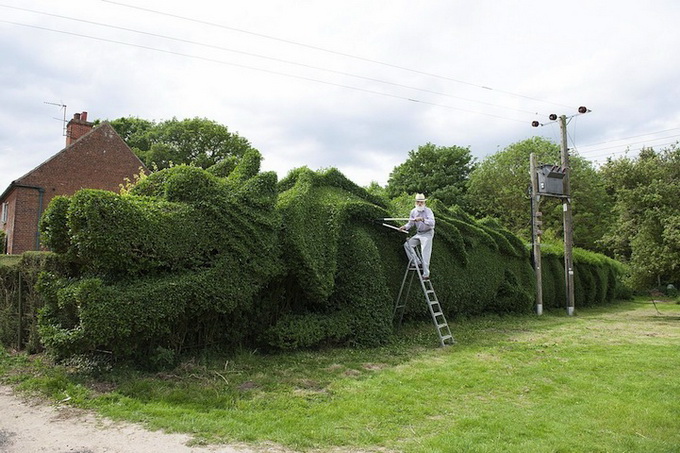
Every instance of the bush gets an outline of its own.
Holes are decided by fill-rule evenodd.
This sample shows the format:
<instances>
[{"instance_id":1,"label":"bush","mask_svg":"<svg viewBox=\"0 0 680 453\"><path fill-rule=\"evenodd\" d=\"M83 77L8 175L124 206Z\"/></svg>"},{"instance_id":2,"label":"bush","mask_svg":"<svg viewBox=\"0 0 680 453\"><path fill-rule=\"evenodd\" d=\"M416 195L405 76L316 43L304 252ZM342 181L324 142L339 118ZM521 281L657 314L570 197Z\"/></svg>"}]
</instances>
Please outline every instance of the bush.
<instances>
[{"instance_id":1,"label":"bush","mask_svg":"<svg viewBox=\"0 0 680 453\"><path fill-rule=\"evenodd\" d=\"M269 345L285 349L331 343L374 345L387 341L391 333L394 303L403 279L406 263L402 244L407 236L383 227L377 219L384 217L402 217L413 208L412 198L404 196L383 207L375 203L373 197L362 191L335 171L315 172L302 168L294 171L279 184L281 192L278 206L283 218L284 232L281 239L289 275L291 292L284 297L291 302L290 314L281 317L267 335ZM531 307L532 272L528 262L528 254L522 242L490 219L478 222L457 207L449 208L434 200L429 203L435 212L437 222L432 263L432 277L445 313L451 315L491 312L528 312ZM406 318L429 316L422 292L414 284L405 313Z\"/></svg>"},{"instance_id":2,"label":"bush","mask_svg":"<svg viewBox=\"0 0 680 453\"><path fill-rule=\"evenodd\" d=\"M373 345L384 343L391 333L391 306L384 280L386 273L380 258L379 246L386 236L374 219L387 216L387 211L368 201L374 198L333 169L323 172L313 172L305 167L294 171L278 185L282 189L277 206L283 220L281 240L288 273L282 287L288 289L283 294L288 310L274 321L274 326L266 333L265 340L271 346L287 349L303 346L315 346L323 343Z\"/></svg>"},{"instance_id":3,"label":"bush","mask_svg":"<svg viewBox=\"0 0 680 453\"><path fill-rule=\"evenodd\" d=\"M617 299L623 299L630 298L631 292L629 287L624 284L627 268L622 264L603 255L578 248L573 248L574 276L574 303L576 307L583 306L589 306L611 302ZM543 244L541 248L542 252L542 260L543 302L546 307L562 308L566 306L566 296L563 247L549 244Z\"/></svg>"},{"instance_id":4,"label":"bush","mask_svg":"<svg viewBox=\"0 0 680 453\"><path fill-rule=\"evenodd\" d=\"M47 269L57 269L65 267L63 262L56 254L45 252L25 252L15 264L7 265L0 265L0 291L2 291L0 298L0 344L15 348L25 348L30 352L37 352L42 349L38 333L38 313L44 305L44 298L35 288L41 272Z\"/></svg>"},{"instance_id":5,"label":"bush","mask_svg":"<svg viewBox=\"0 0 680 453\"><path fill-rule=\"evenodd\" d=\"M240 161L249 168L240 170L236 178L221 178L194 167L180 166L160 171L147 177L127 195L84 189L68 199L49 206L42 226L49 245L59 249L70 264L69 271L46 272L41 280L40 289L46 304L41 321L41 334L48 349L59 357L99 350L112 351L115 356L133 358L147 364L152 356L164 360L170 355L161 351L216 344L237 344L252 336L259 321L255 313L265 316L272 308L259 306L262 291L283 271L279 241L280 217L274 208L277 196L275 173L260 173L248 178L254 167L253 158Z\"/></svg>"},{"instance_id":6,"label":"bush","mask_svg":"<svg viewBox=\"0 0 680 453\"><path fill-rule=\"evenodd\" d=\"M407 236L381 225L383 217L403 217L414 205L409 195L388 202L349 181L335 169L315 172L301 167L277 183L274 173L259 173L260 154L250 149L234 167L232 161L209 171L183 165L152 173L123 195L85 189L68 198L62 196L49 206L40 225L46 242L56 253L36 267L44 271L36 283L43 305L38 328L47 350L60 358L91 355L97 351L109 351L113 358L129 358L155 370L172 364L182 350L213 345L228 347L244 345L286 349L309 348L330 344L370 346L386 343L392 334L394 303L403 280L407 260L402 245ZM431 276L445 314L450 317L490 313L527 313L533 309L535 285L527 246L493 219L476 220L460 209L430 200L437 219ZM617 293L621 270L614 261L585 251L575 253L577 305L611 301ZM564 275L558 251L544 251L544 304L558 306L564 299ZM415 284L405 310L406 318L429 318L423 294Z\"/></svg>"}]
</instances>

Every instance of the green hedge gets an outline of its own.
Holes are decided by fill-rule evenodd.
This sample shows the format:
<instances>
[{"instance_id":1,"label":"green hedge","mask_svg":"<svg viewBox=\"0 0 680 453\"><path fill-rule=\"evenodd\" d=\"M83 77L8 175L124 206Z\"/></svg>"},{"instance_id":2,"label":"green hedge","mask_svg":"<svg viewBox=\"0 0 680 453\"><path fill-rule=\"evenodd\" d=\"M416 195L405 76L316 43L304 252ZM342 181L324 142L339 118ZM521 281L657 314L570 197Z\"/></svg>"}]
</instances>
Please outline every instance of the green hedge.
<instances>
[{"instance_id":1,"label":"green hedge","mask_svg":"<svg viewBox=\"0 0 680 453\"><path fill-rule=\"evenodd\" d=\"M27 252L19 256L12 256L9 263L0 262L0 344L13 348L26 349L30 352L36 352L42 349L38 332L38 313L44 304L44 297L37 291L36 284L42 271L63 269L65 265L64 261L58 255L47 252Z\"/></svg>"},{"instance_id":2,"label":"green hedge","mask_svg":"<svg viewBox=\"0 0 680 453\"><path fill-rule=\"evenodd\" d=\"M278 185L281 192L277 207L282 216L283 226L281 241L288 273L281 285L286 306L265 337L269 345L286 349L313 346L329 342L345 344L375 345L387 341L392 329L392 308L386 279L388 275L390 262L382 259L380 250L390 241L394 247L400 247L374 220L380 217L387 217L388 211L373 202L379 201L347 179L335 169L316 173L304 167L292 172Z\"/></svg>"},{"instance_id":3,"label":"green hedge","mask_svg":"<svg viewBox=\"0 0 680 453\"><path fill-rule=\"evenodd\" d=\"M152 173L125 195L85 189L70 197L58 197L50 204L41 223L45 243L56 253L38 267L44 270L36 286L43 307L39 322L42 343L59 358L102 350L149 365L170 361L177 352L193 347L245 345L281 349L307 348L330 344L374 346L388 341L393 331L393 308L404 274L406 259L402 245L407 235L381 226L382 217L404 217L413 207L412 195L386 202L353 183L335 169L314 172L304 167L295 170L278 183L274 173L260 173L260 155L253 149L239 159L207 171L184 165ZM447 317L453 318L484 313L530 313L534 303L534 277L526 245L492 219L476 220L457 207L447 207L433 199L429 202L437 218L431 278ZM578 251L575 255L577 306L610 301L615 298L620 270L617 263L595 254ZM546 250L544 257L544 305L559 307L564 299L563 271L559 254ZM427 319L427 306L416 282L411 292L405 313L406 318Z\"/></svg>"},{"instance_id":4,"label":"green hedge","mask_svg":"<svg viewBox=\"0 0 680 453\"><path fill-rule=\"evenodd\" d=\"M366 345L379 344L388 340L392 329L394 304L404 276L406 260L402 245L406 235L384 227L376 219L386 217L404 217L413 207L412 197L403 197L386 206L334 170L315 173L304 167L291 173L279 186L282 190L278 206L283 218L284 233L281 239L289 275L291 292L284 297L290 302L290 312L281 317L268 333L268 343L284 349L333 342L356 343ZM493 220L476 221L457 207L448 208L432 200L437 220L432 267L432 278L445 313L451 316L489 312L529 312L533 303L531 288L533 275L526 250L520 240L502 228ZM405 317L422 317L428 313L420 287L416 284L410 294Z\"/></svg>"},{"instance_id":5,"label":"green hedge","mask_svg":"<svg viewBox=\"0 0 680 453\"><path fill-rule=\"evenodd\" d=\"M260 156L254 151L243 157L229 177L221 178L198 168L180 166L160 171L147 177L127 195L84 189L49 206L41 225L46 244L66 257L71 265L68 272L45 272L39 287L45 298L45 309L41 321L41 333L47 348L58 356L102 350L126 357L151 358L154 352L214 344L235 344L251 340L256 317L266 317L271 308L257 305L270 282L283 273L279 241L280 217L275 210L277 181L275 173L258 173Z\"/></svg>"},{"instance_id":6,"label":"green hedge","mask_svg":"<svg viewBox=\"0 0 680 453\"><path fill-rule=\"evenodd\" d=\"M456 207L448 208L435 202L430 202L436 217L436 224L432 262L432 281L446 316L472 315L491 312L495 313L528 312L532 309L534 281L528 254L522 242L490 218L477 221ZM414 300L410 302L411 311L424 313L427 308L420 293L416 291Z\"/></svg>"},{"instance_id":7,"label":"green hedge","mask_svg":"<svg viewBox=\"0 0 680 453\"><path fill-rule=\"evenodd\" d=\"M574 272L574 307L584 307L602 304L625 298L630 292L623 282L628 271L625 265L603 255L577 248L573 248ZM546 308L566 308L566 296L563 247L559 246L544 244L541 249L543 291L543 303Z\"/></svg>"}]
</instances>

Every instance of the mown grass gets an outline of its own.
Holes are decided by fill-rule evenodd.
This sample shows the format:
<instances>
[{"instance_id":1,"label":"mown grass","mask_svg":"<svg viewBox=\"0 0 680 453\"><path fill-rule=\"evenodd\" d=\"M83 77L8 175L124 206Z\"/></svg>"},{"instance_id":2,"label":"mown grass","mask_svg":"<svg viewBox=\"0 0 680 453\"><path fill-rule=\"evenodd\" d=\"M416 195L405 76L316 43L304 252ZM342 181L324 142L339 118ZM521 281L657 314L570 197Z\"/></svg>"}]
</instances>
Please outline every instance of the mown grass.
<instances>
[{"instance_id":1,"label":"mown grass","mask_svg":"<svg viewBox=\"0 0 680 453\"><path fill-rule=\"evenodd\" d=\"M88 362L53 368L46 359L2 354L0 369L6 381L25 389L39 390L54 399L96 410L105 416L142 423L151 428L193 434L196 444L240 442L283 446L294 451L521 452L680 452L680 304L657 303L658 307L639 301L577 311L576 317L567 317L560 311L540 316L485 317L452 322L457 345L439 349L432 326L428 324L406 326L392 345L373 349L336 349L269 356L248 350L232 356L206 355L186 361L172 371L152 374L118 369L98 373L96 378L73 370L94 369Z\"/></svg>"}]
</instances>

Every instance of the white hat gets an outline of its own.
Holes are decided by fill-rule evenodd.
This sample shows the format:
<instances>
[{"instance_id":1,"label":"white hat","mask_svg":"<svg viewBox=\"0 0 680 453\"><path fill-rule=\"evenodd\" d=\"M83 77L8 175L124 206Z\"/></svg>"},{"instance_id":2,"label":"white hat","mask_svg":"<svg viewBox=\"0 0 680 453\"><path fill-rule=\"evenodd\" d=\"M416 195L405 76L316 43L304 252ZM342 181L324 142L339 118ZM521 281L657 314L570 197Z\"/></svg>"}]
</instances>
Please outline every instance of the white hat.
<instances>
[{"instance_id":1,"label":"white hat","mask_svg":"<svg viewBox=\"0 0 680 453\"><path fill-rule=\"evenodd\" d=\"M424 195L425 194L419 193L417 195L416 193L415 199L416 203L418 201L427 201L427 200Z\"/></svg>"}]
</instances>

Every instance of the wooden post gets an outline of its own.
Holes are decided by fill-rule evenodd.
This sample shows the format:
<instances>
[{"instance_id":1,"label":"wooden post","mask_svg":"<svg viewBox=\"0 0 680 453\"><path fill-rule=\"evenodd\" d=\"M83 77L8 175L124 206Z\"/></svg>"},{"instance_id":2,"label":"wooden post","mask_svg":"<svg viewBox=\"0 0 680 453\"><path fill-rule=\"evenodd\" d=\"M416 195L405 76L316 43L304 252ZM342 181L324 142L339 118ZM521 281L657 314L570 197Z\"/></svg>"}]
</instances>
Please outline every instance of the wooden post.
<instances>
[{"instance_id":1,"label":"wooden post","mask_svg":"<svg viewBox=\"0 0 680 453\"><path fill-rule=\"evenodd\" d=\"M18 297L18 319L17 342L17 350L21 350L23 341L22 335L23 333L23 303L21 270L18 270L18 287L17 291Z\"/></svg>"},{"instance_id":2,"label":"wooden post","mask_svg":"<svg viewBox=\"0 0 680 453\"><path fill-rule=\"evenodd\" d=\"M531 152L530 159L531 193L531 210L532 232L532 244L533 260L536 283L536 311L537 315L542 315L543 309L541 258L540 243L540 228L542 223L539 219L540 197L538 193L537 168L537 163L535 154Z\"/></svg>"},{"instance_id":3,"label":"wooden post","mask_svg":"<svg viewBox=\"0 0 680 453\"><path fill-rule=\"evenodd\" d=\"M567 133L566 116L563 115L559 117L562 138L561 145L561 162L562 166L565 170L565 176L563 181L564 187L563 211L564 237L564 252L565 274L567 313L571 317L574 313L574 274L572 250L573 244L573 229L570 190L570 180L571 170L569 164L569 157L567 139Z\"/></svg>"}]
</instances>

